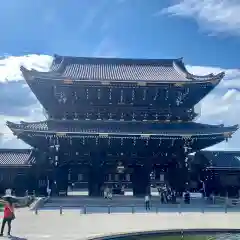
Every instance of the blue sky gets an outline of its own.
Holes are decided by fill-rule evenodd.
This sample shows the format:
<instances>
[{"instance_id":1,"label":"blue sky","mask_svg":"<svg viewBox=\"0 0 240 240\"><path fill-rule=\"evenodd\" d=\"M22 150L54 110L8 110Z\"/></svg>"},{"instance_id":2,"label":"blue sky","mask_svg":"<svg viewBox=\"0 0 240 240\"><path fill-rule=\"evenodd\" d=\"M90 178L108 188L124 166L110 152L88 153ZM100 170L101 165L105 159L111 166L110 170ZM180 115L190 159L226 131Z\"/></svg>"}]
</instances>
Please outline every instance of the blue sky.
<instances>
[{"instance_id":1,"label":"blue sky","mask_svg":"<svg viewBox=\"0 0 240 240\"><path fill-rule=\"evenodd\" d=\"M189 2L192 4L201 5L200 1L190 0L185 1L167 0L52 0L9 0L1 2L0 27L1 31L0 46L0 55L23 55L28 53L51 54L56 53L66 55L82 55L86 56L97 55L110 55L122 57L141 57L156 58L183 57L188 64L196 65L219 66L223 68L239 68L240 44L240 35L236 28L222 31L215 31L217 28L216 24L208 29L204 27L204 20L200 20L190 16L184 15L179 16L179 10L171 9L179 3ZM213 4L222 1L216 0L200 0L208 4ZM227 0L233 5L235 1Z\"/></svg>"},{"instance_id":2,"label":"blue sky","mask_svg":"<svg viewBox=\"0 0 240 240\"><path fill-rule=\"evenodd\" d=\"M23 148L27 146L15 137L5 125L6 121L37 121L45 119L42 108L26 84L19 69L21 65L43 71L47 71L52 61L52 55L56 53L60 55L128 57L133 58L174 58L183 57L189 71L198 75L213 73L226 72L226 78L196 107L196 111L201 113L197 121L204 123L229 125L240 124L239 114L240 110L240 16L240 0L118 0L9 0L0 2L0 27L1 31L0 42L0 147L9 148ZM230 141L222 143L212 148L226 150L239 150L240 132L239 130Z\"/></svg>"}]
</instances>

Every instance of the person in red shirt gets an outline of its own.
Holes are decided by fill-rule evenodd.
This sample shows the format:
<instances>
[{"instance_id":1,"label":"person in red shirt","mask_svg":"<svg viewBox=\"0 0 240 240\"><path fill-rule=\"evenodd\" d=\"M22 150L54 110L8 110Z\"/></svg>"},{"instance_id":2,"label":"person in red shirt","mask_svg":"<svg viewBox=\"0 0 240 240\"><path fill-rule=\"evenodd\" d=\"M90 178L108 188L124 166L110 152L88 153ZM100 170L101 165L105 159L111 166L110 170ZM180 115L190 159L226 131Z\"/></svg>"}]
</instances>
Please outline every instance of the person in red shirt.
<instances>
[{"instance_id":1,"label":"person in red shirt","mask_svg":"<svg viewBox=\"0 0 240 240\"><path fill-rule=\"evenodd\" d=\"M3 234L6 222L8 225L8 236L10 236L11 232L11 223L12 221L15 217L14 211L14 207L12 203L11 202L7 202L5 205L4 210L4 217L3 217L1 229L0 236L3 236Z\"/></svg>"}]
</instances>

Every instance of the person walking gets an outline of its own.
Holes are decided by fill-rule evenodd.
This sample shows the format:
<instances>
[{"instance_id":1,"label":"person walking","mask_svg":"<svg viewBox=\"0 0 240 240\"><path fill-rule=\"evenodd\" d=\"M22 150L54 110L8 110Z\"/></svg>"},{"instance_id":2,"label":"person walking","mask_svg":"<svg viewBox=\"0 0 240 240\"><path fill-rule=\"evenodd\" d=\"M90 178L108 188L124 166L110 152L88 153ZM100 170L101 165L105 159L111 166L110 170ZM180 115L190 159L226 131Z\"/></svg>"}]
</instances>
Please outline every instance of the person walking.
<instances>
[{"instance_id":1,"label":"person walking","mask_svg":"<svg viewBox=\"0 0 240 240\"><path fill-rule=\"evenodd\" d=\"M145 211L150 210L150 198L148 194L145 196L145 208L147 210Z\"/></svg>"},{"instance_id":2,"label":"person walking","mask_svg":"<svg viewBox=\"0 0 240 240\"><path fill-rule=\"evenodd\" d=\"M15 217L14 208L13 203L9 201L10 202L6 202L4 208L4 217L3 217L1 229L0 236L3 236L4 229L7 222L8 228L8 236L11 236L11 224L13 219L14 221Z\"/></svg>"}]
</instances>

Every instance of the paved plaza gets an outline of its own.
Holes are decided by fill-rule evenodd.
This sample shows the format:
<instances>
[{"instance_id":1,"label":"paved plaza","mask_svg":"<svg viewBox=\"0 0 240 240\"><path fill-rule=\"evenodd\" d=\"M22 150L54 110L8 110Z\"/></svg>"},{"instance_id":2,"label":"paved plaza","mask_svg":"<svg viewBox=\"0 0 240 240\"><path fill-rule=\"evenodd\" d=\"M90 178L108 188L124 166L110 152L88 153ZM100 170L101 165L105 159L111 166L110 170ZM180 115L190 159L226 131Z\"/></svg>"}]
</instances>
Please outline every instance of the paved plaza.
<instances>
[{"instance_id":1,"label":"paved plaza","mask_svg":"<svg viewBox=\"0 0 240 240\"><path fill-rule=\"evenodd\" d=\"M13 229L12 234L19 238L24 238L29 240L34 239L59 239L84 239L99 235L128 232L151 230L171 229L206 228L240 228L240 213L181 213L142 213L134 214L126 213L104 214L89 214L85 215L76 210L65 210L62 216L57 210L39 211L37 216L33 212L26 209L18 209L16 213L16 219L13 223Z\"/></svg>"}]
</instances>

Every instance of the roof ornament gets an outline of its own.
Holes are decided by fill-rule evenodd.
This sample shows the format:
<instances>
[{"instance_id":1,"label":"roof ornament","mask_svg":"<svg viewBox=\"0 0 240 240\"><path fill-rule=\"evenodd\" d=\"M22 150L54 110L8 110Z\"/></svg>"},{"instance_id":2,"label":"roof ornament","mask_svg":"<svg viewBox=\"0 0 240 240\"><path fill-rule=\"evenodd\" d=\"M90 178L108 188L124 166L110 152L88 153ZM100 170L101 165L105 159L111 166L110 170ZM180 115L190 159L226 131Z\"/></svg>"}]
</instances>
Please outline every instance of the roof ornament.
<instances>
[{"instance_id":1,"label":"roof ornament","mask_svg":"<svg viewBox=\"0 0 240 240\"><path fill-rule=\"evenodd\" d=\"M23 66L20 66L20 70L22 73L22 74L26 80L33 80L34 78L31 73L32 71L33 70L29 70Z\"/></svg>"},{"instance_id":2,"label":"roof ornament","mask_svg":"<svg viewBox=\"0 0 240 240\"><path fill-rule=\"evenodd\" d=\"M138 81L137 84L139 86L146 86L148 84L146 82L142 81Z\"/></svg>"},{"instance_id":3,"label":"roof ornament","mask_svg":"<svg viewBox=\"0 0 240 240\"><path fill-rule=\"evenodd\" d=\"M224 132L224 134L223 134L226 139L230 138L232 135L232 133L228 132Z\"/></svg>"}]
</instances>

